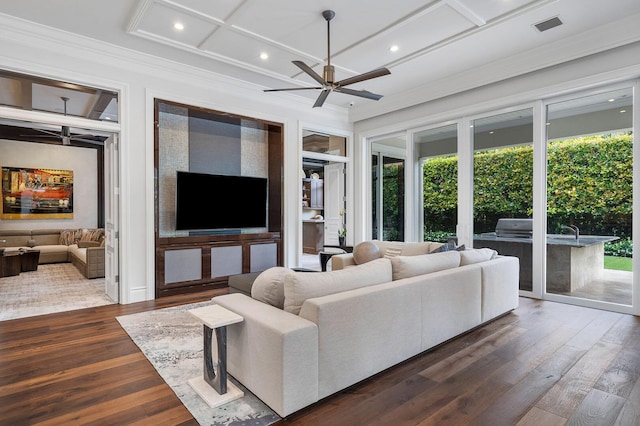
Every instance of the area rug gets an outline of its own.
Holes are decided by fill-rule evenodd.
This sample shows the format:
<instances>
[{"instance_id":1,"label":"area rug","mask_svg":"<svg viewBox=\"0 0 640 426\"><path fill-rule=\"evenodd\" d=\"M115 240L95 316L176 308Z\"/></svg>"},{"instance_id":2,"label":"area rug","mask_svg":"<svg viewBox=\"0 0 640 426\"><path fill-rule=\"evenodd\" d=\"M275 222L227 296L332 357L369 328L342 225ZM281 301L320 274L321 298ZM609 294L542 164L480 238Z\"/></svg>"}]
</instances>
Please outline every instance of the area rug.
<instances>
[{"instance_id":1,"label":"area rug","mask_svg":"<svg viewBox=\"0 0 640 426\"><path fill-rule=\"evenodd\" d=\"M87 279L72 263L40 264L36 271L23 272L15 276L0 278L0 320L8 320L106 305L115 303L105 293L105 278Z\"/></svg>"},{"instance_id":2,"label":"area rug","mask_svg":"<svg viewBox=\"0 0 640 426\"><path fill-rule=\"evenodd\" d=\"M117 317L120 324L197 421L203 426L216 425L232 426L251 425L269 425L281 419L278 415L234 379L229 379L245 393L244 397L214 409L210 408L195 392L188 383L188 379L203 375L203 328L201 323L187 312L190 309L207 305L212 302L198 303Z\"/></svg>"}]
</instances>

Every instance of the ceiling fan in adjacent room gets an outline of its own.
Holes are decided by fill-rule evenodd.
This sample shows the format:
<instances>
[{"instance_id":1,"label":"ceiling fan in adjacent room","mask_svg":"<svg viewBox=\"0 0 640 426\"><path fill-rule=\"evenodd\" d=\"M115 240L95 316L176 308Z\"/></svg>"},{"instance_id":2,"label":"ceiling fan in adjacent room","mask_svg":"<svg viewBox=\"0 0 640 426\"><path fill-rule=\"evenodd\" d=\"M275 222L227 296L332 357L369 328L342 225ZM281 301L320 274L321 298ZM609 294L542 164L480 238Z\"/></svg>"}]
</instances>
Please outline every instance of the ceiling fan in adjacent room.
<instances>
[{"instance_id":1,"label":"ceiling fan in adjacent room","mask_svg":"<svg viewBox=\"0 0 640 426\"><path fill-rule=\"evenodd\" d=\"M330 59L330 21L335 17L335 12L331 10L326 10L321 13L327 22L327 63L324 68L322 77L302 61L292 61L294 64L320 84L320 86L313 87L272 89L266 89L265 92L322 89L322 90L313 107L321 107L324 103L329 94L333 91L374 100L379 100L383 96L364 90L356 90L345 87L352 84L390 74L390 71L384 67L338 81L334 81L335 75L335 70Z\"/></svg>"},{"instance_id":2,"label":"ceiling fan in adjacent room","mask_svg":"<svg viewBox=\"0 0 640 426\"><path fill-rule=\"evenodd\" d=\"M52 137L60 139L65 146L71 145L72 141L82 142L100 145L103 145L103 138L90 134L73 134L69 126L62 125L60 133L53 131L35 128L31 129L44 134L36 135L20 135L29 138L47 138L51 139ZM67 116L67 103L70 99L67 97L60 97L64 103L64 115Z\"/></svg>"}]
</instances>

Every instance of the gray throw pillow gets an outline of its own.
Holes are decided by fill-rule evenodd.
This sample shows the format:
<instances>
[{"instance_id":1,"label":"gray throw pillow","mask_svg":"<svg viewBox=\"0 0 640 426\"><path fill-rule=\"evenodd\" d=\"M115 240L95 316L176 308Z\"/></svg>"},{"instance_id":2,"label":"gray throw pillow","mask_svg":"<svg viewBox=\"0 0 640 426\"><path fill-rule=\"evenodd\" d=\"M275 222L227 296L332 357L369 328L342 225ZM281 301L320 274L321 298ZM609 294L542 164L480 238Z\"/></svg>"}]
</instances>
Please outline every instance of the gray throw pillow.
<instances>
[{"instance_id":1,"label":"gray throw pillow","mask_svg":"<svg viewBox=\"0 0 640 426\"><path fill-rule=\"evenodd\" d=\"M449 243L445 243L436 249L430 252L431 253L437 253L456 250L457 251L464 251L465 249L465 245L455 246L457 245L453 242L447 242Z\"/></svg>"}]
</instances>

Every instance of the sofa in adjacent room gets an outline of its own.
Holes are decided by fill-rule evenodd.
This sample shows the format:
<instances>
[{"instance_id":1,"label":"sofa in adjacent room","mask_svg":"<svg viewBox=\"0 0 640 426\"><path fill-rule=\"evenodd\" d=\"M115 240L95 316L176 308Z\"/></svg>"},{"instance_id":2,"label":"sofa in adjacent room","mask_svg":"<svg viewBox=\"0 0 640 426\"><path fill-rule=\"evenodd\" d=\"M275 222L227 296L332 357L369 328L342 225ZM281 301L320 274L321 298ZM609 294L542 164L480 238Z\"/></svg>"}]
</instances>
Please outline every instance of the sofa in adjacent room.
<instances>
[{"instance_id":1,"label":"sofa in adjacent room","mask_svg":"<svg viewBox=\"0 0 640 426\"><path fill-rule=\"evenodd\" d=\"M383 254L369 242L365 242L368 248L360 261L342 269L315 273L298 272L282 267L271 268L258 275L251 288L251 296L237 293L213 297L214 302L242 316L244 320L227 328L228 372L283 417L431 348L509 312L518 306L519 261L517 257L500 256L492 249L444 250L440 243L397 243Z\"/></svg>"},{"instance_id":2,"label":"sofa in adjacent room","mask_svg":"<svg viewBox=\"0 0 640 426\"><path fill-rule=\"evenodd\" d=\"M40 251L39 264L70 262L88 278L105 277L104 231L101 227L95 229L45 229L23 230L0 230L0 246L6 251L35 249Z\"/></svg>"}]
</instances>

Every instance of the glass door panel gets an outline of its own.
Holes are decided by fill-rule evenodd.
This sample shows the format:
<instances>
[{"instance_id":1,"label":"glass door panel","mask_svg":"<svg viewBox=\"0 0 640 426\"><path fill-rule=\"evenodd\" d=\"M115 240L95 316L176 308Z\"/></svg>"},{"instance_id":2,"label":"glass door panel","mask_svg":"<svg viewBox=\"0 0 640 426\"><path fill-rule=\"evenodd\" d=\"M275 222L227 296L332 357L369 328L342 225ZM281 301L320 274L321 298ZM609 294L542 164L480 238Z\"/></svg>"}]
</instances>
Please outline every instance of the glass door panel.
<instances>
[{"instance_id":1,"label":"glass door panel","mask_svg":"<svg viewBox=\"0 0 640 426\"><path fill-rule=\"evenodd\" d=\"M372 144L371 174L372 190L372 238L387 241L405 241L405 152L405 137L403 136L392 137L377 141Z\"/></svg>"},{"instance_id":2,"label":"glass door panel","mask_svg":"<svg viewBox=\"0 0 640 426\"><path fill-rule=\"evenodd\" d=\"M548 293L626 305L632 305L632 213L633 157L632 110L633 92L630 88L549 104L547 108L547 262L546 289Z\"/></svg>"},{"instance_id":3,"label":"glass door panel","mask_svg":"<svg viewBox=\"0 0 640 426\"><path fill-rule=\"evenodd\" d=\"M517 256L520 260L520 290L532 292L532 260L533 248L532 244L533 206L533 109L529 108L473 120L474 168L473 192L474 204L474 248L488 247L496 250L499 254Z\"/></svg>"},{"instance_id":4,"label":"glass door panel","mask_svg":"<svg viewBox=\"0 0 640 426\"><path fill-rule=\"evenodd\" d=\"M449 238L456 237L456 233L458 213L458 157L457 152L458 134L457 123L445 126L421 131L414 134L414 142L416 150L416 156L422 164L422 236L424 241L447 242Z\"/></svg>"}]
</instances>

